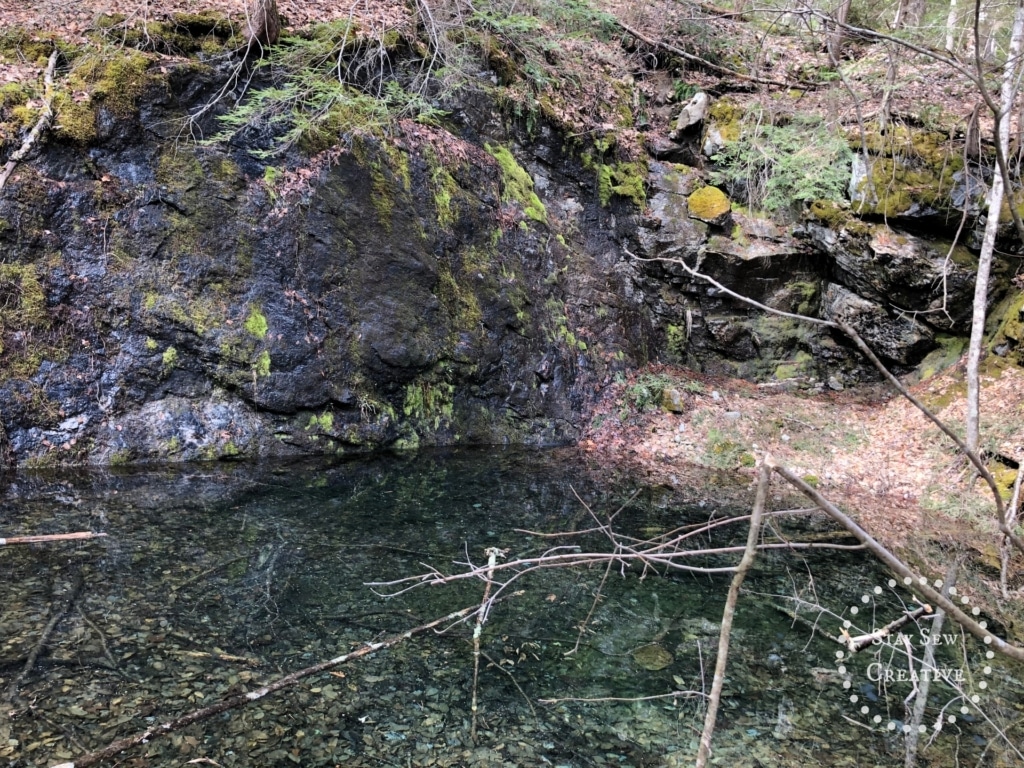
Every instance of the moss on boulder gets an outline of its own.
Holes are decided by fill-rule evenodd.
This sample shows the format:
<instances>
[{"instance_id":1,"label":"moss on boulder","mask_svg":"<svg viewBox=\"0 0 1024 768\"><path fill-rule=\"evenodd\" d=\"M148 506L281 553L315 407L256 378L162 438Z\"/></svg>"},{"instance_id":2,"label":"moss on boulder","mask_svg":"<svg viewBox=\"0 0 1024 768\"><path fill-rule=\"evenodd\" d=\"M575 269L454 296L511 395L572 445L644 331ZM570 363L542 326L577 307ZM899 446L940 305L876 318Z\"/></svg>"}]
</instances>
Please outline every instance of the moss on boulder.
<instances>
[{"instance_id":1,"label":"moss on boulder","mask_svg":"<svg viewBox=\"0 0 1024 768\"><path fill-rule=\"evenodd\" d=\"M690 195L687 201L690 216L709 223L720 223L731 210L731 203L727 195L717 187L711 186L706 186L697 190Z\"/></svg>"}]
</instances>

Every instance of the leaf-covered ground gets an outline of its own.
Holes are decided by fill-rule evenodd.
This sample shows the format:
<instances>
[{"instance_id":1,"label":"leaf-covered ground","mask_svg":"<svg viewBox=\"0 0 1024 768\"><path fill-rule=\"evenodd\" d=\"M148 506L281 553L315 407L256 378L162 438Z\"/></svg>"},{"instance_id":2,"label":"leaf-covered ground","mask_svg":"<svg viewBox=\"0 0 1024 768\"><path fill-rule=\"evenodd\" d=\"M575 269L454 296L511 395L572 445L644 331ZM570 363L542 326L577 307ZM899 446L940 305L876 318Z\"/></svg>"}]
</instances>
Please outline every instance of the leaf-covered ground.
<instances>
[{"instance_id":1,"label":"leaf-covered ground","mask_svg":"<svg viewBox=\"0 0 1024 768\"><path fill-rule=\"evenodd\" d=\"M993 596L998 590L998 537L993 503L987 487L980 480L972 484L970 469L949 440L912 403L882 387L812 395L733 380L704 378L684 369L650 368L606 389L581 446L599 462L625 467L653 482L685 487L691 464L721 469L723 477L738 482L752 482L753 468L746 466L768 453L814 485L885 543L921 557L932 548L942 550L953 541L968 549L981 579L975 586ZM1024 460L1019 436L1024 429L1024 371L1016 367L991 365L983 379L983 449L1012 461ZM965 398L962 370L958 367L915 385L911 390L947 423L962 430ZM674 389L681 396L684 411L674 414L651 400L660 387ZM1011 487L1017 471L994 461L989 465L1006 493ZM778 497L786 493L779 480L775 486Z\"/></svg>"}]
</instances>

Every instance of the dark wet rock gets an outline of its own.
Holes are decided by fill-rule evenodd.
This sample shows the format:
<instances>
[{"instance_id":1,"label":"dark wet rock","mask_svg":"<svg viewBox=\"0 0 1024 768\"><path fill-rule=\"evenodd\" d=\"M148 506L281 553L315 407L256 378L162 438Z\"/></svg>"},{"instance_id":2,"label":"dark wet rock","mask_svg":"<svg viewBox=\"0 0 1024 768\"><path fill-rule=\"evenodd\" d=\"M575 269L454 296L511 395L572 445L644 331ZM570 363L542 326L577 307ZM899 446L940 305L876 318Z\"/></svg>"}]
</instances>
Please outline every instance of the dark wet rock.
<instances>
[{"instance_id":1,"label":"dark wet rock","mask_svg":"<svg viewBox=\"0 0 1024 768\"><path fill-rule=\"evenodd\" d=\"M921 319L938 329L965 332L969 323L974 284L975 259L964 249L958 246L950 251L948 244L929 242L910 234L896 232L885 225L845 227L838 230L812 223L806 228L811 240L820 251L833 259L834 280L865 298L896 310L921 313Z\"/></svg>"},{"instance_id":2,"label":"dark wet rock","mask_svg":"<svg viewBox=\"0 0 1024 768\"><path fill-rule=\"evenodd\" d=\"M485 131L474 144L446 134L466 160L442 165L451 181L438 197L439 160L422 135L408 135L387 146L365 138L358 150L319 164L297 155L277 159L272 170L237 147L227 151L177 143L167 127L218 88L215 74L186 66L152 89L130 120L98 115L99 137L87 148L54 140L12 179L0 204L5 264L0 287L5 308L0 397L11 453L20 463L105 462L226 458L469 442L549 444L572 441L589 401L614 371L649 359L654 324L640 293L632 290L636 271L617 245L636 209L622 200L601 207L594 178L548 126L530 147L518 145L487 98L468 97L460 116L469 132ZM505 200L504 169L482 148L485 142L509 148L532 173L547 222L526 216L522 202Z\"/></svg>"},{"instance_id":3,"label":"dark wet rock","mask_svg":"<svg viewBox=\"0 0 1024 768\"><path fill-rule=\"evenodd\" d=\"M854 328L883 360L908 365L918 360L934 346L934 333L926 326L905 315L892 317L880 306L834 283L826 285L822 300L822 316L826 319L847 324Z\"/></svg>"}]
</instances>

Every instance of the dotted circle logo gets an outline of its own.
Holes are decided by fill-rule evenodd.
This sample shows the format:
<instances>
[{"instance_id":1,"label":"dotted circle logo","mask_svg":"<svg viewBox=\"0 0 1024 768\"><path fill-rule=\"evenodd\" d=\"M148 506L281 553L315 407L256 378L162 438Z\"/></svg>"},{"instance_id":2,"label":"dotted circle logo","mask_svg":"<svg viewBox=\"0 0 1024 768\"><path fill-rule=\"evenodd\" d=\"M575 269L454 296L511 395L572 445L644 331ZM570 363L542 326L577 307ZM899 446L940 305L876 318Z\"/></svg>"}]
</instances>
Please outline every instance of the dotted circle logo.
<instances>
[{"instance_id":1,"label":"dotted circle logo","mask_svg":"<svg viewBox=\"0 0 1024 768\"><path fill-rule=\"evenodd\" d=\"M991 647L995 635L984 637L984 664L969 661L966 649L967 637L954 623L950 632L932 634L916 619L934 614L930 607L919 604L887 624L878 627L880 610L875 601L886 591L880 586L876 586L847 609L848 617L843 620L840 638L848 648L835 653L839 681L849 704L867 726L909 733L912 727L891 716L884 707L884 690L900 684L916 687L925 678L938 683L931 691L941 691L945 701L936 701L945 722L951 723L979 708L993 672L992 664L995 654ZM963 611L977 618L981 612L967 596L959 595L955 587L950 587L947 593L950 600L958 603ZM873 660L861 671L853 671L854 658L871 647ZM935 659L931 666L925 667L922 662L929 645L934 646ZM898 582L891 578L887 584L891 592L897 588ZM939 654L941 645L957 654ZM909 577L903 579L902 585L910 587L914 582ZM931 582L935 589L942 590L942 580ZM922 577L918 583L924 587L930 582ZM987 623L980 619L977 624L987 630ZM923 723L919 728L922 734L928 729ZM903 662L897 665L891 663L896 657ZM882 615L892 614L887 607Z\"/></svg>"}]
</instances>

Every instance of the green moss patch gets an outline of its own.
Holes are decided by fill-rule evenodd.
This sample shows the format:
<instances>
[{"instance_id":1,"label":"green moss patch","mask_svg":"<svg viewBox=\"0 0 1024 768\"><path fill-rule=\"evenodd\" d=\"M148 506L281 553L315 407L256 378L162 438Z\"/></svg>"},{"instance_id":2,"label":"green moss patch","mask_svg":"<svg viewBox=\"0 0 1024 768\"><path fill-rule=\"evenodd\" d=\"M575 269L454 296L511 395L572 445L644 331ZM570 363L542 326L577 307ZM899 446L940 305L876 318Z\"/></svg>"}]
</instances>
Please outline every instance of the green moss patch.
<instances>
[{"instance_id":1,"label":"green moss patch","mask_svg":"<svg viewBox=\"0 0 1024 768\"><path fill-rule=\"evenodd\" d=\"M740 138L743 118L743 109L734 102L728 99L720 99L710 106L708 113L708 120L715 125L721 138L725 142L735 142Z\"/></svg>"},{"instance_id":2,"label":"green moss patch","mask_svg":"<svg viewBox=\"0 0 1024 768\"><path fill-rule=\"evenodd\" d=\"M939 133L915 130L900 126L896 126L884 135L874 131L863 134L855 131L848 136L849 145L856 151L866 145L871 156L867 174L857 187L858 212L893 217L906 213L916 206L922 206L941 209L953 207L948 196L955 184L954 175L964 167L961 153L953 151L946 136Z\"/></svg>"},{"instance_id":3,"label":"green moss patch","mask_svg":"<svg viewBox=\"0 0 1024 768\"><path fill-rule=\"evenodd\" d=\"M88 143L96 138L96 110L101 106L120 119L128 119L135 115L137 101L151 81L148 72L150 60L146 55L137 51L119 49L84 54L74 61L72 69L54 100L54 107L57 114L56 129L58 134L78 143Z\"/></svg>"},{"instance_id":4,"label":"green moss patch","mask_svg":"<svg viewBox=\"0 0 1024 768\"><path fill-rule=\"evenodd\" d=\"M505 147L488 144L484 147L493 156L501 168L503 181L503 200L507 202L513 202L521 206L525 215L536 222L547 223L546 209L534 190L534 182L531 176L517 161L510 151Z\"/></svg>"},{"instance_id":5,"label":"green moss patch","mask_svg":"<svg viewBox=\"0 0 1024 768\"><path fill-rule=\"evenodd\" d=\"M261 340L266 337L269 329L268 323L266 318L257 307L251 307L249 314L244 324L244 329L257 339Z\"/></svg>"},{"instance_id":6,"label":"green moss patch","mask_svg":"<svg viewBox=\"0 0 1024 768\"><path fill-rule=\"evenodd\" d=\"M731 211L731 203L727 195L715 186L705 186L691 194L687 200L690 216L711 223L716 222Z\"/></svg>"}]
</instances>

